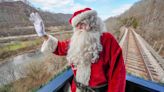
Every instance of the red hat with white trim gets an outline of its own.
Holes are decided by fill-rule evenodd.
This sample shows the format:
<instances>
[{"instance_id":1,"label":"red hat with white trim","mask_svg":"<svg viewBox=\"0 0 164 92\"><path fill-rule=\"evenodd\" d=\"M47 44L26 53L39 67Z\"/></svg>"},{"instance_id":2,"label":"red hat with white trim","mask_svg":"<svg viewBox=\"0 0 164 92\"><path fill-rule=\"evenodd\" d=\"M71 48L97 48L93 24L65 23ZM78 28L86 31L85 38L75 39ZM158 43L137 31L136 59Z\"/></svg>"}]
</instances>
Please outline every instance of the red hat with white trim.
<instances>
[{"instance_id":1,"label":"red hat with white trim","mask_svg":"<svg viewBox=\"0 0 164 92\"><path fill-rule=\"evenodd\" d=\"M85 8L81 10L79 10L75 12L74 13L70 19L69 18L69 23L74 27L76 27L77 24L85 18L86 18L91 15L97 15L97 12L96 11L91 9L92 8Z\"/></svg>"}]
</instances>

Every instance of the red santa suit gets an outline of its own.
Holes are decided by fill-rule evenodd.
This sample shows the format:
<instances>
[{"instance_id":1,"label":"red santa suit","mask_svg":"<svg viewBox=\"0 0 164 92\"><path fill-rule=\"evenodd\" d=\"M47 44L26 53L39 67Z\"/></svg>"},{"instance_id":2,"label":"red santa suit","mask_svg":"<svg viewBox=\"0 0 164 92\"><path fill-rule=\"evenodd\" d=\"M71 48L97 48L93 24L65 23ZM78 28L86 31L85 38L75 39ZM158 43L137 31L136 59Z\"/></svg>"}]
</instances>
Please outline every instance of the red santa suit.
<instances>
[{"instance_id":1,"label":"red santa suit","mask_svg":"<svg viewBox=\"0 0 164 92\"><path fill-rule=\"evenodd\" d=\"M125 88L126 80L125 75L126 77L125 67L123 58L122 54L122 50L119 45L115 39L110 33L106 32L105 32L101 34L100 40L103 50L99 53L99 57L96 63L92 63L86 67L80 70L79 71L72 66L72 67L74 74L75 77L78 72L80 72L79 73L83 71L89 71L90 75L86 76L88 77L88 86L93 87L99 86L104 84L108 84L107 87L108 85L106 92L125 92ZM49 36L49 39L43 43L41 50L43 52L51 52L57 55L62 56L66 56L69 48L69 44L70 42L69 40L65 41L59 41L55 38L51 36ZM74 81L72 81L71 86L71 92L77 92L77 88ZM87 80L82 80L85 81Z\"/></svg>"}]
</instances>

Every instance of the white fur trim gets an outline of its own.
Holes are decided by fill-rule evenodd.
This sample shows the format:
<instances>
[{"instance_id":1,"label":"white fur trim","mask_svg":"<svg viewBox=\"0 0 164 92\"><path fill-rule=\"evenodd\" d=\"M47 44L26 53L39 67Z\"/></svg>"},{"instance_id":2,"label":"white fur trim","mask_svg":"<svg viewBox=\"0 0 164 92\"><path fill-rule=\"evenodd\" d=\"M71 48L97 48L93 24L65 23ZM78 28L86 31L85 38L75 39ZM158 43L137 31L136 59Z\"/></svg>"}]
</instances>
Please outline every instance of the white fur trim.
<instances>
[{"instance_id":1,"label":"white fur trim","mask_svg":"<svg viewBox=\"0 0 164 92\"><path fill-rule=\"evenodd\" d=\"M47 41L44 41L41 48L41 52L46 53L50 53L54 52L57 47L58 43L58 40L54 37L50 35L47 36L49 37Z\"/></svg>"},{"instance_id":2,"label":"white fur trim","mask_svg":"<svg viewBox=\"0 0 164 92\"><path fill-rule=\"evenodd\" d=\"M74 27L83 19L90 15L97 15L97 12L94 10L89 10L84 12L83 12L75 16L72 20L72 26Z\"/></svg>"}]
</instances>

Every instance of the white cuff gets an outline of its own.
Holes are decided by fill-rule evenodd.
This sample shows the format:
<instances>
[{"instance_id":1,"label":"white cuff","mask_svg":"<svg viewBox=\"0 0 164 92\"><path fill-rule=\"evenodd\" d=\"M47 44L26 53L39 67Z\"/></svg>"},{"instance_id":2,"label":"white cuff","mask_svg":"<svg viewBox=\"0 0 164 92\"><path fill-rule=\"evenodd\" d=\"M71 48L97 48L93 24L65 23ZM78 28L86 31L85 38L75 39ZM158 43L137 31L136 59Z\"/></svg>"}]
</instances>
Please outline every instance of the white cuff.
<instances>
[{"instance_id":1,"label":"white cuff","mask_svg":"<svg viewBox=\"0 0 164 92\"><path fill-rule=\"evenodd\" d=\"M51 53L55 51L57 47L58 43L58 40L54 37L50 35L47 36L49 37L47 41L44 41L41 48L41 52L46 53Z\"/></svg>"}]
</instances>

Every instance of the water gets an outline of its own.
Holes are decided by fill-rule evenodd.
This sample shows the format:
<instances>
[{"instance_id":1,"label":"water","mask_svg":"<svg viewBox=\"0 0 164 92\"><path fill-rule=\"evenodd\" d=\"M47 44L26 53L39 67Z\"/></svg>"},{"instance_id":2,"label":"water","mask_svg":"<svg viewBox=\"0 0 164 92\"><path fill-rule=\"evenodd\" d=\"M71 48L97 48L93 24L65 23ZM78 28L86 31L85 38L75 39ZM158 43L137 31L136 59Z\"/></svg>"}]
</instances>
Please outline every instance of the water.
<instances>
[{"instance_id":1,"label":"water","mask_svg":"<svg viewBox=\"0 0 164 92\"><path fill-rule=\"evenodd\" d=\"M20 78L21 77L22 77L24 76L20 73L23 72L25 69L25 65L29 64L31 62L40 62L44 60L45 58L45 56L38 50L30 52L29 53L25 53L21 55L19 55L15 57L11 58L6 61L8 62L2 65L0 65L0 85L5 84L7 84L11 82Z\"/></svg>"}]
</instances>

